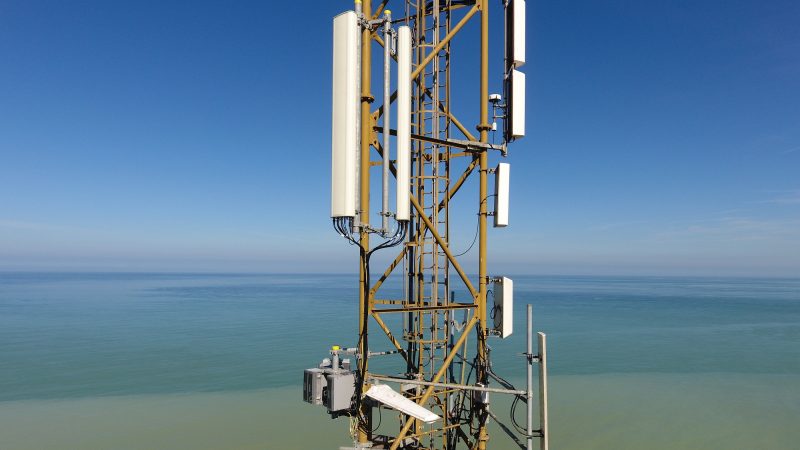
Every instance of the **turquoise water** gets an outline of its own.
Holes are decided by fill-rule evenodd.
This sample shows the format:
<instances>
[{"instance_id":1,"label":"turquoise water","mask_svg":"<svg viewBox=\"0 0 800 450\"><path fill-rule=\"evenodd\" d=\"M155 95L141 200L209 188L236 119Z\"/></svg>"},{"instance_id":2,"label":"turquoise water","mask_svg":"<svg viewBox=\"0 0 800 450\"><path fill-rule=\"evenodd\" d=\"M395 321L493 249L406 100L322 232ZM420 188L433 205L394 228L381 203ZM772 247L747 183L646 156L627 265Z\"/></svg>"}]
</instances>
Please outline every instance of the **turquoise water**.
<instances>
[{"instance_id":1,"label":"turquoise water","mask_svg":"<svg viewBox=\"0 0 800 450\"><path fill-rule=\"evenodd\" d=\"M354 345L356 287L352 276L328 275L4 274L0 274L0 449L69 448L335 448L347 442L346 423L329 420L322 410L301 403L299 386L303 369L315 365L331 344ZM524 303L534 303L536 328L548 332L551 376L552 448L575 449L595 448L798 449L800 414L800 279L768 279L537 277L516 277L517 333L507 340L492 342L496 371L518 381L524 370L517 354L524 349ZM494 431L490 448L512 448L507 438ZM317 432L298 435L288 432L301 422Z\"/></svg>"}]
</instances>

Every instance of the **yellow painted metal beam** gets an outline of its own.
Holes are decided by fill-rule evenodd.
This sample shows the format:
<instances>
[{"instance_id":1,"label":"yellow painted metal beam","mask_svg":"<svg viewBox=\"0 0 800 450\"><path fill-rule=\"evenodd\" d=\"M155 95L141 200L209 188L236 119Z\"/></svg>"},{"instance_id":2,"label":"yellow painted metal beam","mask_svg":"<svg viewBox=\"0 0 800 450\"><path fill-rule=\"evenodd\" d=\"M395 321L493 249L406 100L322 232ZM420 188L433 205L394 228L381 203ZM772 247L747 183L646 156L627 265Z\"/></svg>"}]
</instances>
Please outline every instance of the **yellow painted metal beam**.
<instances>
[{"instance_id":1,"label":"yellow painted metal beam","mask_svg":"<svg viewBox=\"0 0 800 450\"><path fill-rule=\"evenodd\" d=\"M487 357L486 343L487 315L486 311L488 274L487 267L487 226L488 174L489 168L488 151L482 151L478 157L480 162L479 215L479 242L478 265L479 277L478 316L479 320L478 347L478 359L485 361ZM481 15L480 70L480 90L479 94L480 110L480 121L477 127L480 133L480 142L488 144L488 132L491 127L488 121L489 93L488 89L489 27L489 13L488 0L479 0ZM486 426L486 414L482 412L479 416L479 426L477 444L478 450L486 450L486 444L489 438ZM476 371L476 377L478 381L484 384L488 382L488 375L485 366L479 365Z\"/></svg>"},{"instance_id":2,"label":"yellow painted metal beam","mask_svg":"<svg viewBox=\"0 0 800 450\"><path fill-rule=\"evenodd\" d=\"M476 140L475 136L470 133L467 129L442 103L437 101L440 110L447 115L451 122L455 125L457 129L463 133L465 137L471 141L475 141Z\"/></svg>"},{"instance_id":3,"label":"yellow painted metal beam","mask_svg":"<svg viewBox=\"0 0 800 450\"><path fill-rule=\"evenodd\" d=\"M477 306L473 303L466 304L460 303L452 303L445 305L415 306L405 306L401 308L377 308L372 310L374 315L386 313L395 313L419 311L440 311L475 308Z\"/></svg>"},{"instance_id":4,"label":"yellow painted metal beam","mask_svg":"<svg viewBox=\"0 0 800 450\"><path fill-rule=\"evenodd\" d=\"M372 16L372 20L375 20L379 18L383 12L389 0L383 0L379 6L376 9L373 15Z\"/></svg>"},{"instance_id":5,"label":"yellow painted metal beam","mask_svg":"<svg viewBox=\"0 0 800 450\"><path fill-rule=\"evenodd\" d=\"M438 206L439 210L443 209L444 207L452 198L458 191L474 169L478 161L473 160L468 166L454 185L449 191L447 196L442 200Z\"/></svg>"},{"instance_id":6,"label":"yellow painted metal beam","mask_svg":"<svg viewBox=\"0 0 800 450\"><path fill-rule=\"evenodd\" d=\"M435 56L439 51L447 45L452 38L468 21L479 9L476 4L466 15L437 46L428 55L418 66L412 74L411 78L419 85L418 75L424 68ZM425 88L424 92L428 97L436 102L438 107L464 135L468 139L472 141L477 139L438 99L434 99L430 89ZM376 121L382 115L383 107L379 107L372 113L373 117ZM381 47L385 45L383 39L377 34L373 32L372 37ZM397 93L395 90L390 97L390 103L396 100ZM392 58L396 60L396 56L392 54Z\"/></svg>"},{"instance_id":7,"label":"yellow painted metal beam","mask_svg":"<svg viewBox=\"0 0 800 450\"><path fill-rule=\"evenodd\" d=\"M405 350L394 336L391 331L382 319L377 313L377 311L373 311L372 316L380 328L383 330L387 337L395 347L401 354L403 358L407 360L407 355Z\"/></svg>"},{"instance_id":8,"label":"yellow painted metal beam","mask_svg":"<svg viewBox=\"0 0 800 450\"><path fill-rule=\"evenodd\" d=\"M407 247L403 245L403 248L396 258L393 261L380 278L373 286L370 291L370 295L373 296L375 295L377 291L383 283L391 274L396 266L400 263L407 252Z\"/></svg>"},{"instance_id":9,"label":"yellow painted metal beam","mask_svg":"<svg viewBox=\"0 0 800 450\"><path fill-rule=\"evenodd\" d=\"M479 160L473 160L468 166L450 190L445 198L439 203L438 208L441 211L459 190L475 168ZM369 293L374 296L377 291L382 284L391 274L394 269L399 263L405 255L407 251L407 247L405 245L393 262L374 286ZM419 234L423 234L428 226L423 222L420 229Z\"/></svg>"},{"instance_id":10,"label":"yellow painted metal beam","mask_svg":"<svg viewBox=\"0 0 800 450\"><path fill-rule=\"evenodd\" d=\"M427 65L435 58L439 51L447 45L450 41L470 19L473 15L474 16L480 9L477 3L466 14L434 48L428 54L418 65L416 69L412 72L411 77L413 79L417 78Z\"/></svg>"},{"instance_id":11,"label":"yellow painted metal beam","mask_svg":"<svg viewBox=\"0 0 800 450\"><path fill-rule=\"evenodd\" d=\"M438 108L445 114L446 114L456 128L463 133L466 138L471 141L476 141L476 137L449 111L442 102L437 99L433 99L433 96L429 89L425 88L423 92L427 97L436 102ZM382 116L384 107L380 106L374 110L372 114L375 121ZM383 39L375 33L373 38L382 46L384 45ZM396 100L397 95L397 91L395 90L390 97L390 104ZM415 83L419 86L419 78L414 78Z\"/></svg>"},{"instance_id":12,"label":"yellow painted metal beam","mask_svg":"<svg viewBox=\"0 0 800 450\"><path fill-rule=\"evenodd\" d=\"M470 332L479 320L478 315L474 315L467 325L459 338L454 345L452 349L431 381L437 383L448 369L455 356L458 352L454 350L459 348L466 340ZM407 434L415 419L412 417L408 419L398 435L393 441L390 450L396 450ZM429 386L418 403L423 406L430 398L435 388L434 386Z\"/></svg>"},{"instance_id":13,"label":"yellow painted metal beam","mask_svg":"<svg viewBox=\"0 0 800 450\"><path fill-rule=\"evenodd\" d=\"M361 29L361 57L360 134L360 159L362 163L360 169L360 187L361 197L358 207L360 211L360 221L367 224L369 220L369 202L370 174L369 167L371 134L373 133L371 126L367 126L370 122L370 104L373 98L371 92L371 32L367 29ZM359 317L359 336L363 335L368 324L367 320L370 314L371 305L368 294L369 285L366 278L365 263L365 256L369 248L369 234L366 229L362 228L359 235L359 243L361 247L359 270L359 303L358 307ZM359 415L368 419L358 421L356 437L359 443L366 443L371 441L372 428L369 416L369 409L366 405L362 405ZM362 0L362 12L367 17L371 16L371 0ZM368 355L368 350L365 340L360 340L358 351L363 355Z\"/></svg>"},{"instance_id":14,"label":"yellow painted metal beam","mask_svg":"<svg viewBox=\"0 0 800 450\"><path fill-rule=\"evenodd\" d=\"M417 210L419 218L421 218L439 246L444 252L450 262L459 275L474 299L478 299L478 293L475 289L461 266L453 255L448 245L440 236L436 229L415 197L411 196L410 198L413 206Z\"/></svg>"}]
</instances>

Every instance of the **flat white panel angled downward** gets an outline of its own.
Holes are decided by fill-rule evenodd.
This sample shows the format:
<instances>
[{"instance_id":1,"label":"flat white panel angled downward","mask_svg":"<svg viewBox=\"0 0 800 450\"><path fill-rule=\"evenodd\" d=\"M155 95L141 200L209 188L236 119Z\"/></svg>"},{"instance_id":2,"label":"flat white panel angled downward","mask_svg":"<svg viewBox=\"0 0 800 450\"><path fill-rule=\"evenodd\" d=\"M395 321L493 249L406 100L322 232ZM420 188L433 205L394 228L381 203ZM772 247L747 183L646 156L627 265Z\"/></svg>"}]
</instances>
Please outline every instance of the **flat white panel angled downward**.
<instances>
[{"instance_id":1,"label":"flat white panel angled downward","mask_svg":"<svg viewBox=\"0 0 800 450\"><path fill-rule=\"evenodd\" d=\"M356 14L351 10L334 17L333 29L332 143L331 180L331 217L355 217L355 197L356 179L355 166L357 146L357 125L358 97L356 68L357 64L357 41L359 28Z\"/></svg>"},{"instance_id":2,"label":"flat white panel angled downward","mask_svg":"<svg viewBox=\"0 0 800 450\"><path fill-rule=\"evenodd\" d=\"M411 66L412 52L410 27L406 26L399 26L397 34L397 52L398 74L397 97L397 162L396 173L397 177L396 204L396 220L401 221L408 221L410 217L410 164L411 128L411 76L412 70Z\"/></svg>"},{"instance_id":3,"label":"flat white panel angled downward","mask_svg":"<svg viewBox=\"0 0 800 450\"><path fill-rule=\"evenodd\" d=\"M495 170L495 197L494 220L494 227L506 227L509 223L509 200L510 178L510 164L506 163L499 163Z\"/></svg>"},{"instance_id":4,"label":"flat white panel angled downward","mask_svg":"<svg viewBox=\"0 0 800 450\"><path fill-rule=\"evenodd\" d=\"M441 417L390 388L388 385L374 385L367 390L365 395L371 398L395 409L418 419L426 423L432 423L442 418Z\"/></svg>"}]
</instances>

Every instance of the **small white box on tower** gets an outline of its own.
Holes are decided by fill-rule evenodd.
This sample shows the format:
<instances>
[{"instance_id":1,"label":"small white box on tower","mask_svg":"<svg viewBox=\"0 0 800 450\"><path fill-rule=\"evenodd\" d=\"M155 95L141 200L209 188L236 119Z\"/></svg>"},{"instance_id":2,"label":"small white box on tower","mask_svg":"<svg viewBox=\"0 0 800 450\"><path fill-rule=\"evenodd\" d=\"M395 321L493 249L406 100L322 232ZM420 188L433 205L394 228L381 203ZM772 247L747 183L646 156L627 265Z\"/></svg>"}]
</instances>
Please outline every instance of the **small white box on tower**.
<instances>
[{"instance_id":1,"label":"small white box on tower","mask_svg":"<svg viewBox=\"0 0 800 450\"><path fill-rule=\"evenodd\" d=\"M493 282L494 304L494 328L499 334L501 338L505 338L511 335L513 331L513 281L509 278L503 276Z\"/></svg>"},{"instance_id":2,"label":"small white box on tower","mask_svg":"<svg viewBox=\"0 0 800 450\"><path fill-rule=\"evenodd\" d=\"M508 109L507 116L509 137L511 140L526 136L525 135L525 74L517 70L512 70L510 76L509 82Z\"/></svg>"}]
</instances>

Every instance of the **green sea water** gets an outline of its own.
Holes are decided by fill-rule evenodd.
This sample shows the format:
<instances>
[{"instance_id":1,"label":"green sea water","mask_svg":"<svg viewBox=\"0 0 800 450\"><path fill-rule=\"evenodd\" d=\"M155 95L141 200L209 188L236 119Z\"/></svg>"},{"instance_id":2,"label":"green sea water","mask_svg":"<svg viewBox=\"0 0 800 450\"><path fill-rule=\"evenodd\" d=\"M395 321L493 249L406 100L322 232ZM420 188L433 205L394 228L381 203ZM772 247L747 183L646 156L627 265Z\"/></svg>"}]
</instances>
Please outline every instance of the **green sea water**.
<instances>
[{"instance_id":1,"label":"green sea water","mask_svg":"<svg viewBox=\"0 0 800 450\"><path fill-rule=\"evenodd\" d=\"M303 403L299 388L303 369L315 365L331 344L354 345L356 287L352 277L333 275L55 274L4 274L0 274L0 449L335 449L349 441L346 423L329 419L322 409ZM551 449L800 449L800 280L776 279L515 277L517 332L510 339L492 341L495 370L517 383L525 371L518 355L524 348L524 303L534 303L536 328L548 332L551 379ZM513 443L494 425L489 448L513 449ZM507 418L506 398L493 396L493 407L502 420Z\"/></svg>"}]
</instances>

